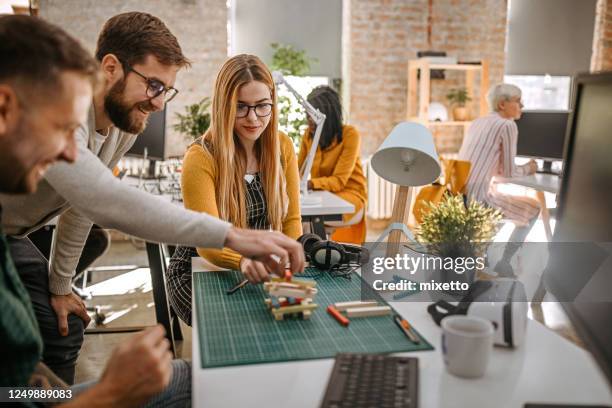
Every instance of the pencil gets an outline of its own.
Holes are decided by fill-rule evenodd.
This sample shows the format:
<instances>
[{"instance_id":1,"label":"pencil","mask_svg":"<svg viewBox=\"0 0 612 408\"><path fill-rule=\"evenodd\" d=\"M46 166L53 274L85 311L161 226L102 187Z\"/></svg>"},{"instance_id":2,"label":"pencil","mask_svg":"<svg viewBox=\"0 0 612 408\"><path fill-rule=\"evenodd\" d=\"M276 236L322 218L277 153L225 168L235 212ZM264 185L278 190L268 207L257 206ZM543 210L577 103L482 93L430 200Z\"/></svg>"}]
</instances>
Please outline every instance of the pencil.
<instances>
[{"instance_id":1,"label":"pencil","mask_svg":"<svg viewBox=\"0 0 612 408\"><path fill-rule=\"evenodd\" d=\"M245 279L230 289L225 293L228 295L230 295L234 293L244 286L249 282L247 279Z\"/></svg>"}]
</instances>

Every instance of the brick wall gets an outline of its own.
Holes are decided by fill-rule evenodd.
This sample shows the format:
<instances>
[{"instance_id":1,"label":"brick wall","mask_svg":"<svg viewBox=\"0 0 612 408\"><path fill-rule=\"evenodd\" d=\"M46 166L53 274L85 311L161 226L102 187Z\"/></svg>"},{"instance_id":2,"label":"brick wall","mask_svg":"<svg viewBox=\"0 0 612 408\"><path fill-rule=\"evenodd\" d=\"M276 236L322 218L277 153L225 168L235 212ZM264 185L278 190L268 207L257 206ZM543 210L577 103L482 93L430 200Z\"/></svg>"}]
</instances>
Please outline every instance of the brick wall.
<instances>
[{"instance_id":1,"label":"brick wall","mask_svg":"<svg viewBox=\"0 0 612 408\"><path fill-rule=\"evenodd\" d=\"M185 54L193 63L192 68L179 73L175 87L181 92L168 106L166 150L168 155L183 155L187 141L170 127L175 121L175 112L182 111L185 105L193 103L205 96L210 96L216 74L227 55L227 13L226 0L106 0L102 1L90 0L40 0L40 16L59 25L81 40L87 48L94 52L98 34L105 21L118 13L130 11L141 11L150 13L162 19L178 39Z\"/></svg>"},{"instance_id":2,"label":"brick wall","mask_svg":"<svg viewBox=\"0 0 612 408\"><path fill-rule=\"evenodd\" d=\"M503 80L507 7L507 0L430 0L394 0L345 0L345 14L343 32L343 62L350 61L350 67L344 67L343 95L348 109L350 122L358 128L363 136L362 155L372 154L396 124L406 118L407 61L416 57L416 52L420 50L440 50L464 60L486 59L490 60L490 84ZM460 73L447 73L447 81L432 81L432 101L443 102L446 106L445 94L450 87L463 85L463 77ZM462 132L438 129L436 133L437 145L445 150L457 150L460 144ZM428 42L428 22L432 34Z\"/></svg>"},{"instance_id":3,"label":"brick wall","mask_svg":"<svg viewBox=\"0 0 612 408\"><path fill-rule=\"evenodd\" d=\"M593 44L593 52L591 62L591 71L608 71L612 70L612 0L598 0L597 5Z\"/></svg>"}]
</instances>

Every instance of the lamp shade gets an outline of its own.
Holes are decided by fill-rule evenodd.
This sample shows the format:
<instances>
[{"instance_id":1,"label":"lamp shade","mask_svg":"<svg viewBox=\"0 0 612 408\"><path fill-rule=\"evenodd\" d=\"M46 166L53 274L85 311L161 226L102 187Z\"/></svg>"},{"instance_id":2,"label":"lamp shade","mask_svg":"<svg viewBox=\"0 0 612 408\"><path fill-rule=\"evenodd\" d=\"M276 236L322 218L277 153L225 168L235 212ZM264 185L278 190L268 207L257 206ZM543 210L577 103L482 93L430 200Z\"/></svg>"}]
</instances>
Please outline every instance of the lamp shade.
<instances>
[{"instance_id":1,"label":"lamp shade","mask_svg":"<svg viewBox=\"0 0 612 408\"><path fill-rule=\"evenodd\" d=\"M371 159L371 166L380 177L395 184L403 186L420 186L431 183L439 177L441 171L438 157L431 132L423 125L413 122L402 122L395 127L380 146Z\"/></svg>"}]
</instances>

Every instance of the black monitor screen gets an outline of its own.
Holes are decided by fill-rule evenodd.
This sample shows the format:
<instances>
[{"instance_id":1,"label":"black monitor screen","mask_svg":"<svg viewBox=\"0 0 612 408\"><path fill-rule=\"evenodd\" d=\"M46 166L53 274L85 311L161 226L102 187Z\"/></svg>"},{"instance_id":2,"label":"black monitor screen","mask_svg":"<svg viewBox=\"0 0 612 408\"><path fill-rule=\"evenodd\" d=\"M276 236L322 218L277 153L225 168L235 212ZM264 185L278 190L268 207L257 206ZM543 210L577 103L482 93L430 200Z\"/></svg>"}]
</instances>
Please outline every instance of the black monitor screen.
<instances>
[{"instance_id":1,"label":"black monitor screen","mask_svg":"<svg viewBox=\"0 0 612 408\"><path fill-rule=\"evenodd\" d=\"M147 157L153 159L165 160L165 143L166 111L165 109L161 111L151 113L149 117L147 126L143 132L136 138L136 142L127 153L127 155L142 157L144 156L144 149L147 148Z\"/></svg>"},{"instance_id":2,"label":"black monitor screen","mask_svg":"<svg viewBox=\"0 0 612 408\"><path fill-rule=\"evenodd\" d=\"M561 160L563 157L563 152L568 116L568 111L524 111L520 119L516 121L518 132L517 155L522 156L555 160Z\"/></svg>"},{"instance_id":3,"label":"black monitor screen","mask_svg":"<svg viewBox=\"0 0 612 408\"><path fill-rule=\"evenodd\" d=\"M547 287L564 306L576 329L612 383L612 256L612 156L612 74L580 75L575 82L574 111L569 123L568 138L565 151L565 166L558 212L558 220L550 253L546 276Z\"/></svg>"}]
</instances>

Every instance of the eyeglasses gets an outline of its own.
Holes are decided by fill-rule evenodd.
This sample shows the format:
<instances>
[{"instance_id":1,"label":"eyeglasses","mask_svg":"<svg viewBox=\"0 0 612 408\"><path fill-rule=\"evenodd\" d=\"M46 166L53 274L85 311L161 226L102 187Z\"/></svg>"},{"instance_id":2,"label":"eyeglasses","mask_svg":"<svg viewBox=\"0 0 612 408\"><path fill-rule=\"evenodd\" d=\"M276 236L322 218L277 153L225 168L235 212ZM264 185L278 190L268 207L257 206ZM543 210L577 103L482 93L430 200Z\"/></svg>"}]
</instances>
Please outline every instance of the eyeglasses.
<instances>
[{"instance_id":1,"label":"eyeglasses","mask_svg":"<svg viewBox=\"0 0 612 408\"><path fill-rule=\"evenodd\" d=\"M173 87L166 87L164 83L156 79L150 78L144 75L132 68L133 67L128 66L128 71L133 72L145 80L147 85L146 93L149 98L153 99L157 97L163 93L164 95L163 99L165 104L169 102L178 94L178 90Z\"/></svg>"},{"instance_id":2,"label":"eyeglasses","mask_svg":"<svg viewBox=\"0 0 612 408\"><path fill-rule=\"evenodd\" d=\"M252 109L253 109L257 117L265 117L270 115L272 111L273 104L267 103L262 103L254 105L250 105L239 103L237 107L236 114L236 118L242 118L247 117Z\"/></svg>"}]
</instances>

